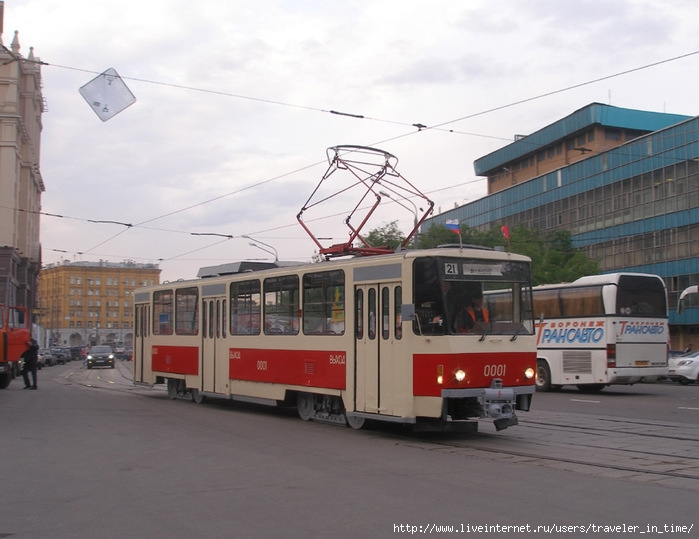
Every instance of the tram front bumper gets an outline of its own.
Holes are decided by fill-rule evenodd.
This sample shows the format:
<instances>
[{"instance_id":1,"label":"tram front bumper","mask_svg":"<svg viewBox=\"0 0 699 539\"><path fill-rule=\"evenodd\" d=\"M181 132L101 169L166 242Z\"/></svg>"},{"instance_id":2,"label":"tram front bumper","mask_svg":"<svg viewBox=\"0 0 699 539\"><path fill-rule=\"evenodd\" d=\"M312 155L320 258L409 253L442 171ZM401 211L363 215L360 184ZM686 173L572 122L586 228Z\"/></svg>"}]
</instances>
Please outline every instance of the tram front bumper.
<instances>
[{"instance_id":1,"label":"tram front bumper","mask_svg":"<svg viewBox=\"0 0 699 539\"><path fill-rule=\"evenodd\" d=\"M475 407L467 406L472 412L474 417L493 419L497 430L501 430L518 423L515 410L523 410L528 411L536 386L502 387L497 387L470 389L444 389L441 393L442 397L451 401L478 403Z\"/></svg>"}]
</instances>

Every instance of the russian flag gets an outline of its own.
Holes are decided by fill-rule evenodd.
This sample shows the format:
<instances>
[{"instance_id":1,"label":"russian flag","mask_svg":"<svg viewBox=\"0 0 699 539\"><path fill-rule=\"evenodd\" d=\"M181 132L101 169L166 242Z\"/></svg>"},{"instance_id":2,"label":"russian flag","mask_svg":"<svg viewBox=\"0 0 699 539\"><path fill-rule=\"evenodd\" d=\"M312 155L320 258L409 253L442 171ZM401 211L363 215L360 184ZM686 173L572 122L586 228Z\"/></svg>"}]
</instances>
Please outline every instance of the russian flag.
<instances>
[{"instance_id":1,"label":"russian flag","mask_svg":"<svg viewBox=\"0 0 699 539\"><path fill-rule=\"evenodd\" d=\"M460 234L460 225L459 220L455 219L453 220L447 220L445 225L447 229L455 233Z\"/></svg>"}]
</instances>

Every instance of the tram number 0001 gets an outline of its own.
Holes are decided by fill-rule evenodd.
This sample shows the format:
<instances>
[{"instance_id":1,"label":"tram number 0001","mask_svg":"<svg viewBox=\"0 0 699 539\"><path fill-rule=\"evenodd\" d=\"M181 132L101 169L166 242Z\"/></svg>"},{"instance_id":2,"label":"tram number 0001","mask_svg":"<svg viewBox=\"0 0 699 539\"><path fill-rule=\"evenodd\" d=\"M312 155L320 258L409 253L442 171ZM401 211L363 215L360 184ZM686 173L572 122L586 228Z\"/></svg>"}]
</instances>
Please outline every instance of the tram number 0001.
<instances>
[{"instance_id":1,"label":"tram number 0001","mask_svg":"<svg viewBox=\"0 0 699 539\"><path fill-rule=\"evenodd\" d=\"M256 367L258 371L267 371L268 369L268 364L266 360L258 360L256 364Z\"/></svg>"},{"instance_id":2,"label":"tram number 0001","mask_svg":"<svg viewBox=\"0 0 699 539\"><path fill-rule=\"evenodd\" d=\"M495 365L484 365L484 376L488 377L491 376L499 376L497 377L505 376L506 372L506 364L499 364Z\"/></svg>"}]
</instances>

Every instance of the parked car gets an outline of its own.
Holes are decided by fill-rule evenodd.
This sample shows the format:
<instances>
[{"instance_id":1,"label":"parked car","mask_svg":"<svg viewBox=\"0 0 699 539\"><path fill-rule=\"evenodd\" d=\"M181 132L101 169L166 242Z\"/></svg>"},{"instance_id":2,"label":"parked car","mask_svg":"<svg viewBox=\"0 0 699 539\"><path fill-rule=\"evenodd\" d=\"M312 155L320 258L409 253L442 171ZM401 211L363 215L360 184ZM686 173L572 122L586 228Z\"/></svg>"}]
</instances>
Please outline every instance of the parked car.
<instances>
[{"instance_id":1,"label":"parked car","mask_svg":"<svg viewBox=\"0 0 699 539\"><path fill-rule=\"evenodd\" d=\"M60 347L52 347L50 350L53 357L54 357L57 364L64 364L68 361L70 361L70 356L64 352L64 348Z\"/></svg>"},{"instance_id":2,"label":"parked car","mask_svg":"<svg viewBox=\"0 0 699 539\"><path fill-rule=\"evenodd\" d=\"M84 360L87 354L87 346L74 346L69 349L70 351L71 360L76 361L80 361Z\"/></svg>"},{"instance_id":3,"label":"parked car","mask_svg":"<svg viewBox=\"0 0 699 539\"><path fill-rule=\"evenodd\" d=\"M52 354L50 348L41 348L38 353L39 363L43 366L51 366L55 365L55 359Z\"/></svg>"},{"instance_id":4,"label":"parked car","mask_svg":"<svg viewBox=\"0 0 699 539\"><path fill-rule=\"evenodd\" d=\"M93 346L90 350L86 357L86 364L88 369L98 366L104 366L112 368L115 368L115 357L110 346Z\"/></svg>"},{"instance_id":5,"label":"parked car","mask_svg":"<svg viewBox=\"0 0 699 539\"><path fill-rule=\"evenodd\" d=\"M676 357L671 357L668 362L668 377L670 380L684 384L699 382L699 350Z\"/></svg>"}]
</instances>

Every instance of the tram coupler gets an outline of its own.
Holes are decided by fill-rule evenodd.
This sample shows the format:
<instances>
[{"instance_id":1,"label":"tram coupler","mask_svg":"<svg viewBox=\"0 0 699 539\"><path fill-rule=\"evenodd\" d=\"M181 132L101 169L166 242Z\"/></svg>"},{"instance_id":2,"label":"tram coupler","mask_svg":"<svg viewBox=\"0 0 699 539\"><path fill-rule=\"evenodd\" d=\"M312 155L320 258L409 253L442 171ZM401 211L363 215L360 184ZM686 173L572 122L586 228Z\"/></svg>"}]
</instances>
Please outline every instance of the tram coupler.
<instances>
[{"instance_id":1,"label":"tram coupler","mask_svg":"<svg viewBox=\"0 0 699 539\"><path fill-rule=\"evenodd\" d=\"M507 418L494 419L493 423L496 429L496 431L500 431L505 429L511 426L518 425L518 418L514 413L511 417Z\"/></svg>"}]
</instances>

